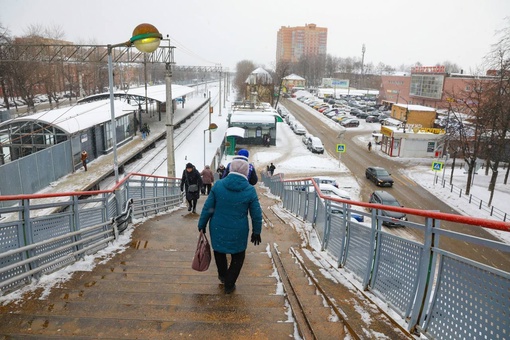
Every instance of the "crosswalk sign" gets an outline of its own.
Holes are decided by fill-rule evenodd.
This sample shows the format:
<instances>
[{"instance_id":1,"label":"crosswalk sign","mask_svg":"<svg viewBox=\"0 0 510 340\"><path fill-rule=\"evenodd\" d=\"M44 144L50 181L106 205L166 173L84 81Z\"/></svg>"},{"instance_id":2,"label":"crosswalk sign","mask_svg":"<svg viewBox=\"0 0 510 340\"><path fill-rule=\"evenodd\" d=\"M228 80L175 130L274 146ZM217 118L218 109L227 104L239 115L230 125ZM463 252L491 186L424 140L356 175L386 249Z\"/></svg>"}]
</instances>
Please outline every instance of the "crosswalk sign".
<instances>
[{"instance_id":1,"label":"crosswalk sign","mask_svg":"<svg viewBox=\"0 0 510 340\"><path fill-rule=\"evenodd\" d=\"M434 161L432 164L432 170L435 171L441 171L443 169L444 163L442 162Z\"/></svg>"},{"instance_id":2,"label":"crosswalk sign","mask_svg":"<svg viewBox=\"0 0 510 340\"><path fill-rule=\"evenodd\" d=\"M345 149L345 144L337 144L336 147L336 152L339 153L344 153L346 148Z\"/></svg>"}]
</instances>

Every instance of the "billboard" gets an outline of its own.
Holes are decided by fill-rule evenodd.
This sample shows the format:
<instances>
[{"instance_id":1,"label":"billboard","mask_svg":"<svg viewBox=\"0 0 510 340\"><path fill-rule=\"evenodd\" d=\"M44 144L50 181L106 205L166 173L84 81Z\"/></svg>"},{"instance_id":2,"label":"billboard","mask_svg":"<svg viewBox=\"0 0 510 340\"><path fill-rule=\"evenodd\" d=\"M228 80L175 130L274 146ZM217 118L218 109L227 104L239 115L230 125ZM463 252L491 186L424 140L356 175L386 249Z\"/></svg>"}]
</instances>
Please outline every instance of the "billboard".
<instances>
[{"instance_id":1,"label":"billboard","mask_svg":"<svg viewBox=\"0 0 510 340\"><path fill-rule=\"evenodd\" d=\"M334 88L332 87L341 88L348 88L349 86L349 80L347 79L326 78L323 78L322 83L322 87L327 87Z\"/></svg>"},{"instance_id":2,"label":"billboard","mask_svg":"<svg viewBox=\"0 0 510 340\"><path fill-rule=\"evenodd\" d=\"M414 96L427 98L440 100L442 96L444 80L444 74L411 74L411 82L409 95Z\"/></svg>"}]
</instances>

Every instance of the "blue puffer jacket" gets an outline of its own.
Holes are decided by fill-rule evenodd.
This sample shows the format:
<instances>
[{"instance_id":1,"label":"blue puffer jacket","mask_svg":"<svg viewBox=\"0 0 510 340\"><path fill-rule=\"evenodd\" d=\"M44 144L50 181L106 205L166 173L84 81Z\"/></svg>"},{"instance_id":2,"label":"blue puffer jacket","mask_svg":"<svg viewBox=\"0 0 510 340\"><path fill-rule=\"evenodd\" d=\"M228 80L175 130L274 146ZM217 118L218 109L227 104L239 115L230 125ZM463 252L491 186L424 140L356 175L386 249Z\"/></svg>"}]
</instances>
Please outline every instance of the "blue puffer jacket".
<instances>
[{"instance_id":1,"label":"blue puffer jacket","mask_svg":"<svg viewBox=\"0 0 510 340\"><path fill-rule=\"evenodd\" d=\"M201 230L205 228L208 222L212 247L215 250L222 253L233 254L246 250L249 232L248 211L250 215L252 224L252 230L254 234L260 234L262 225L262 211L255 188L241 175L231 172L228 176L214 184L201 212L198 224L198 229Z\"/></svg>"}]
</instances>

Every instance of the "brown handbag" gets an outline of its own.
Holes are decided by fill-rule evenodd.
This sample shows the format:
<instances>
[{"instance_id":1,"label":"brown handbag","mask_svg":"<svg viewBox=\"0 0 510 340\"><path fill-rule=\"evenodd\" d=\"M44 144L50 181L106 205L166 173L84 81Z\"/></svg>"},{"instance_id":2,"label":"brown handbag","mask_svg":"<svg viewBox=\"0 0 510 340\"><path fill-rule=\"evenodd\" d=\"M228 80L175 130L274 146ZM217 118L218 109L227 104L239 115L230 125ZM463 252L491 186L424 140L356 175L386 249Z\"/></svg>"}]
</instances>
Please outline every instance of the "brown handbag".
<instances>
[{"instance_id":1,"label":"brown handbag","mask_svg":"<svg viewBox=\"0 0 510 340\"><path fill-rule=\"evenodd\" d=\"M192 264L192 269L199 271L206 271L209 267L211 260L211 251L209 243L207 238L204 232L200 232L200 234Z\"/></svg>"}]
</instances>

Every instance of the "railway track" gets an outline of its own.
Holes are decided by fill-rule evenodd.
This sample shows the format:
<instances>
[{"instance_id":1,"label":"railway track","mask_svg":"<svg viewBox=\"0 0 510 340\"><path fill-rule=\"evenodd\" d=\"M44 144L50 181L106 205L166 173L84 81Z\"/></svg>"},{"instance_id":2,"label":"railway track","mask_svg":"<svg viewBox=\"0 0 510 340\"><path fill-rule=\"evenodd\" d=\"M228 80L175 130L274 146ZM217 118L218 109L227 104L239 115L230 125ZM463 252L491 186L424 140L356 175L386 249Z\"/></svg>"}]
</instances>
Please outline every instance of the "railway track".
<instances>
[{"instance_id":1,"label":"railway track","mask_svg":"<svg viewBox=\"0 0 510 340\"><path fill-rule=\"evenodd\" d=\"M125 166L127 172L137 172L149 174L155 174L167 162L166 143L161 143L159 139L155 148L146 154L144 158L131 163L131 164ZM174 134L174 146L176 150L183 144L194 130L203 120L205 115L207 115L209 108L205 106L196 114L195 114L190 118L178 129L177 128ZM218 92L211 99L211 105L215 106L219 99Z\"/></svg>"}]
</instances>

